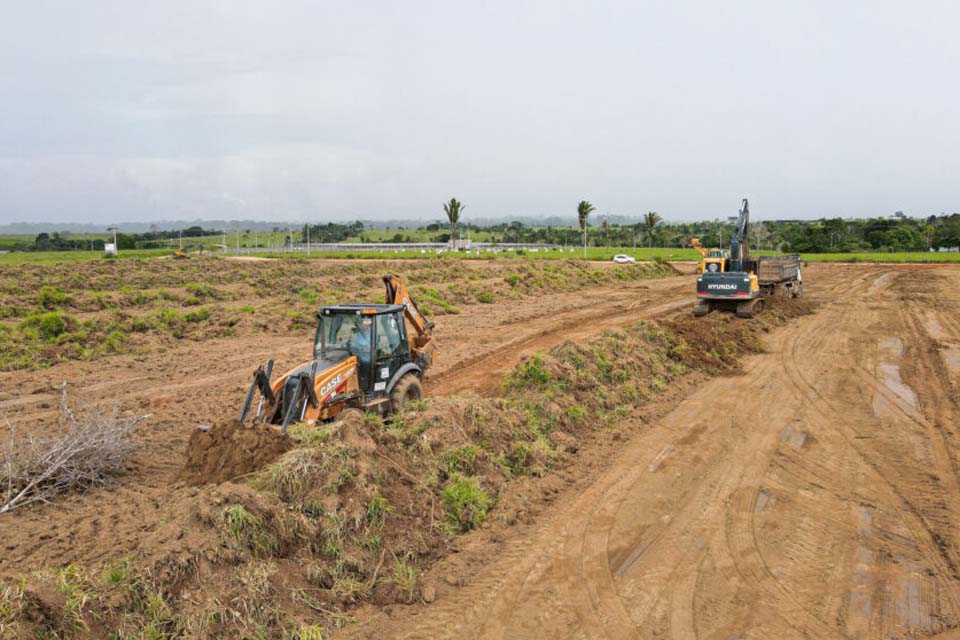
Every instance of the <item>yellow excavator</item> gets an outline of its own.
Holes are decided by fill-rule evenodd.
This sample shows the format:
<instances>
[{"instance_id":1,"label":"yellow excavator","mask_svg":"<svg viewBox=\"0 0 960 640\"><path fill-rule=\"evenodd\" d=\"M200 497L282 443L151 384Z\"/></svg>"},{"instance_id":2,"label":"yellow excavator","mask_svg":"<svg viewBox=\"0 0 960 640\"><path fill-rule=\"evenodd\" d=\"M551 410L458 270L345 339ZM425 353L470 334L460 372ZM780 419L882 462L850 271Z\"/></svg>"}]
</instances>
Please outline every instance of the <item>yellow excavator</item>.
<instances>
[{"instance_id":1,"label":"yellow excavator","mask_svg":"<svg viewBox=\"0 0 960 640\"><path fill-rule=\"evenodd\" d=\"M702 274L706 271L715 272L722 272L729 257L729 252L719 249L712 249L708 250L703 247L699 239L694 237L689 239L690 244L701 256L701 260L698 265L698 274Z\"/></svg>"},{"instance_id":2,"label":"yellow excavator","mask_svg":"<svg viewBox=\"0 0 960 640\"><path fill-rule=\"evenodd\" d=\"M256 369L240 414L241 423L253 414L253 421L278 426L284 433L290 423L301 422L311 425L334 418L348 406L385 414L402 411L408 404L422 398L422 378L434 360L433 324L423 315L398 275L385 275L386 297L384 304L345 304L322 307L317 315L318 323L315 335L313 359L287 372L274 381L270 380L274 360ZM255 410L252 402L259 395Z\"/></svg>"}]
</instances>

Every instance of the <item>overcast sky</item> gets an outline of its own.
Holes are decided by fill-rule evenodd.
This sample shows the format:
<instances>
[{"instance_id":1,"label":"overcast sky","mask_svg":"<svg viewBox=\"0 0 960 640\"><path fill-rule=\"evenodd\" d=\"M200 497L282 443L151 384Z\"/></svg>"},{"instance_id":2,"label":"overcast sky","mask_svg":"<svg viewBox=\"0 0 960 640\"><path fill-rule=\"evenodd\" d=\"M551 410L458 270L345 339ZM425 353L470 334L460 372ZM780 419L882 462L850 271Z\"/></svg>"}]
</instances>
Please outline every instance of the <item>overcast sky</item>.
<instances>
[{"instance_id":1,"label":"overcast sky","mask_svg":"<svg viewBox=\"0 0 960 640\"><path fill-rule=\"evenodd\" d=\"M573 215L579 199L591 200L602 214L638 215L654 209L669 221L734 215L743 196L759 218L888 215L897 210L916 215L960 210L960 4L953 2L828 1L498 2L270 2L5 0L0 23L0 221L98 222L195 218L293 220L439 218L443 201L454 195L468 204L464 216Z\"/></svg>"}]
</instances>

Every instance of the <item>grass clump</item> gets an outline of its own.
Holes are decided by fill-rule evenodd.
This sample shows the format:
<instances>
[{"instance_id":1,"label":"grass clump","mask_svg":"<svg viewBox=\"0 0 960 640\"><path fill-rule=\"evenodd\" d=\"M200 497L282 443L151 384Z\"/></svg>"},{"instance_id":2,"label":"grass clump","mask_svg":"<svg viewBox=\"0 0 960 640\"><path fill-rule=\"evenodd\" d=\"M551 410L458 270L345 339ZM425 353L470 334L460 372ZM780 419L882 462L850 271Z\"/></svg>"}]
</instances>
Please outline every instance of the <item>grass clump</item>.
<instances>
[{"instance_id":1,"label":"grass clump","mask_svg":"<svg viewBox=\"0 0 960 640\"><path fill-rule=\"evenodd\" d=\"M374 528L381 528L387 515L393 512L394 508L384 496L377 495L368 502L366 514L367 526Z\"/></svg>"},{"instance_id":2,"label":"grass clump","mask_svg":"<svg viewBox=\"0 0 960 640\"><path fill-rule=\"evenodd\" d=\"M54 309L64 304L69 298L66 293L54 286L46 285L41 288L39 296L40 305L46 309Z\"/></svg>"},{"instance_id":3,"label":"grass clump","mask_svg":"<svg viewBox=\"0 0 960 640\"><path fill-rule=\"evenodd\" d=\"M505 384L508 389L519 389L531 387L540 388L545 388L553 381L553 377L544 367L542 357L538 354L516 366L506 379Z\"/></svg>"},{"instance_id":4,"label":"grass clump","mask_svg":"<svg viewBox=\"0 0 960 640\"><path fill-rule=\"evenodd\" d=\"M403 559L397 558L395 561L392 578L394 584L401 595L402 600L407 604L411 603L416 599L418 577L416 568Z\"/></svg>"},{"instance_id":5,"label":"grass clump","mask_svg":"<svg viewBox=\"0 0 960 640\"><path fill-rule=\"evenodd\" d=\"M277 544L275 539L265 527L262 519L251 512L241 505L231 505L224 508L221 514L221 523L228 538L236 548L249 550L254 555L258 557L264 557L274 554L277 550Z\"/></svg>"},{"instance_id":6,"label":"grass clump","mask_svg":"<svg viewBox=\"0 0 960 640\"><path fill-rule=\"evenodd\" d=\"M451 532L465 532L480 526L485 520L488 510L492 504L492 500L488 493L481 487L477 478L454 474L443 489L442 494L443 503L447 516L447 524Z\"/></svg>"},{"instance_id":7,"label":"grass clump","mask_svg":"<svg viewBox=\"0 0 960 640\"><path fill-rule=\"evenodd\" d=\"M31 315L19 324L18 328L27 333L33 333L41 340L48 342L53 342L62 335L68 332L70 326L75 323L73 317L58 311L51 311L44 313Z\"/></svg>"}]
</instances>

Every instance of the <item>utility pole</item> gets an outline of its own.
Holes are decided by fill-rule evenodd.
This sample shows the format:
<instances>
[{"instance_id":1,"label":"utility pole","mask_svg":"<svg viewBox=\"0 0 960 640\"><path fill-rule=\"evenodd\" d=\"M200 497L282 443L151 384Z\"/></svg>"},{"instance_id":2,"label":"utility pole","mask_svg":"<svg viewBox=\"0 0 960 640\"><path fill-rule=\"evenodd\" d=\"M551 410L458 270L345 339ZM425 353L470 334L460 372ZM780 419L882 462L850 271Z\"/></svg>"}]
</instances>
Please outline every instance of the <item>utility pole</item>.
<instances>
[{"instance_id":1,"label":"utility pole","mask_svg":"<svg viewBox=\"0 0 960 640\"><path fill-rule=\"evenodd\" d=\"M240 232L238 228L236 231L236 254L239 255L240 251Z\"/></svg>"},{"instance_id":2,"label":"utility pole","mask_svg":"<svg viewBox=\"0 0 960 640\"><path fill-rule=\"evenodd\" d=\"M225 255L227 251L226 236L225 229L223 232L222 230L222 239L223 251Z\"/></svg>"},{"instance_id":3,"label":"utility pole","mask_svg":"<svg viewBox=\"0 0 960 640\"><path fill-rule=\"evenodd\" d=\"M308 257L310 254L310 227L308 222L305 226L306 226L306 239L307 247L306 251Z\"/></svg>"}]
</instances>

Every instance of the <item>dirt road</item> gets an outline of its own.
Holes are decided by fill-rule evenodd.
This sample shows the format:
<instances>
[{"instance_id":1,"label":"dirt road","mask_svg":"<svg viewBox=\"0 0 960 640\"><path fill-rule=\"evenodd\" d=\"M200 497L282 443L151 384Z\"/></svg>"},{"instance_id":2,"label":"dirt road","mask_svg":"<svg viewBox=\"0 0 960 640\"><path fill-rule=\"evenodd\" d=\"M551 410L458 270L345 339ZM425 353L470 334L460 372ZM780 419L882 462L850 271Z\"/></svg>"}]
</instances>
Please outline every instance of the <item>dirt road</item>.
<instances>
[{"instance_id":1,"label":"dirt road","mask_svg":"<svg viewBox=\"0 0 960 640\"><path fill-rule=\"evenodd\" d=\"M951 637L960 621L960 478L957 465L960 430L960 268L831 267L807 289L821 304L819 311L769 335L769 353L748 359L743 375L713 379L621 448L591 484L570 489L534 527L507 538L492 561L475 564L464 586L444 591L435 603L372 616L343 632L350 637L442 638L871 638ZM444 575L443 562L431 577Z\"/></svg>"}]
</instances>

